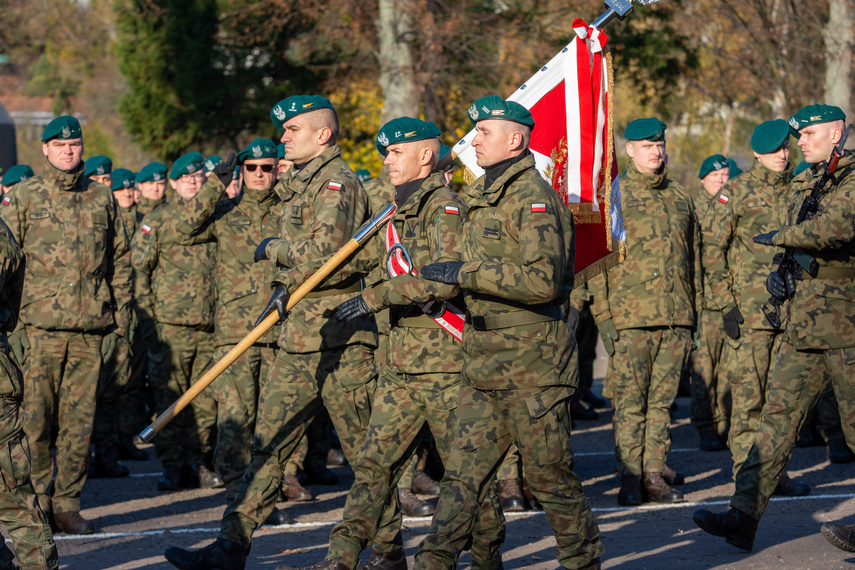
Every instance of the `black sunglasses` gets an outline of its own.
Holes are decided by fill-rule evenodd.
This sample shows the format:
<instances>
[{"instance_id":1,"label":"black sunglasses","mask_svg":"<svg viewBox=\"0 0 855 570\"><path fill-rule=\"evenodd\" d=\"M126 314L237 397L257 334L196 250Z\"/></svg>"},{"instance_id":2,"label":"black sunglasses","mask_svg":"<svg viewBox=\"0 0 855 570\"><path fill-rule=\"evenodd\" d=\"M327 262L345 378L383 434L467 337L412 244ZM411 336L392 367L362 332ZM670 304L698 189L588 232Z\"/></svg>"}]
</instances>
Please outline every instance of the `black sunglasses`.
<instances>
[{"instance_id":1,"label":"black sunglasses","mask_svg":"<svg viewBox=\"0 0 855 570\"><path fill-rule=\"evenodd\" d=\"M253 164L245 164L244 167L249 172L254 172L259 166L263 173L269 173L273 171L275 165L265 164L261 165Z\"/></svg>"}]
</instances>

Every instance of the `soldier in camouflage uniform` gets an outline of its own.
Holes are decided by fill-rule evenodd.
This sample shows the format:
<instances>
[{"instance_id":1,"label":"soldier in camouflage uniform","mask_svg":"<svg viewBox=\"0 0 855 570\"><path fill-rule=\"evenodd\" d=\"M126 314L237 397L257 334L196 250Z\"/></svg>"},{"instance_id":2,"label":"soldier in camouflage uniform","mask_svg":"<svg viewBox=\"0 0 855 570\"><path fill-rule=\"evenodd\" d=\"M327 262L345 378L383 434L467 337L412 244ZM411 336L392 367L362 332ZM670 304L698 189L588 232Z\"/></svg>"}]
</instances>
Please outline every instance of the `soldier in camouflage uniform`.
<instances>
[{"instance_id":1,"label":"soldier in camouflage uniform","mask_svg":"<svg viewBox=\"0 0 855 570\"><path fill-rule=\"evenodd\" d=\"M34 173L28 165L21 165L19 164L11 167L3 173L2 179L0 179L0 198L12 192L13 187L17 184L26 180L34 176Z\"/></svg>"},{"instance_id":2,"label":"soldier in camouflage uniform","mask_svg":"<svg viewBox=\"0 0 855 570\"><path fill-rule=\"evenodd\" d=\"M716 193L702 224L704 263L708 288L705 292L705 300L719 320L703 324L728 336L722 364L726 378L732 389L732 414L729 444L734 461L733 474L737 473L750 450L769 387L767 381L771 360L778 343L778 332L765 319L762 307L769 297L764 283L773 264L774 249L752 242L753 236L780 228L784 224L789 198L788 193L792 170L789 160L789 128L786 121L779 119L760 124L755 129L750 142L757 159L751 169ZM806 495L810 488L783 475L776 493L790 496Z\"/></svg>"},{"instance_id":3,"label":"soldier in camouflage uniform","mask_svg":"<svg viewBox=\"0 0 855 570\"><path fill-rule=\"evenodd\" d=\"M137 182L140 192L140 197L136 207L137 217L137 229L143 217L148 214L156 207L165 201L165 195L167 184L167 166L158 162L152 162L143 167L136 177Z\"/></svg>"},{"instance_id":4,"label":"soldier in camouflage uniform","mask_svg":"<svg viewBox=\"0 0 855 570\"><path fill-rule=\"evenodd\" d=\"M223 201L227 182L231 183L231 160L219 168L221 161L211 167L213 173L193 200L188 201L175 213L174 228L189 239L211 222L213 236L217 243L215 279L217 298L214 338L214 362L219 361L252 330L259 308L264 305L269 295L267 285L276 276L273 264L254 264L254 253L259 242L277 226L283 210L282 202L273 190L276 179L276 150L271 140L258 138L236 155L243 172L244 187L238 199ZM259 386L266 381L276 350L276 329L271 329L215 380L212 386L218 409L215 466L226 487L226 495L228 503L236 496L238 484L250 461L251 442L256 420ZM285 480L306 492L291 473ZM282 511L273 523L291 522Z\"/></svg>"},{"instance_id":5,"label":"soldier in camouflage uniform","mask_svg":"<svg viewBox=\"0 0 855 570\"><path fill-rule=\"evenodd\" d=\"M840 108L827 105L808 105L790 118L790 131L797 139L806 161L815 166L792 181L790 193L792 197L785 222L779 229L755 236L753 242L769 246L774 253L780 247L798 247L814 258L819 267L815 278L803 270L799 279L785 279L776 270L767 277L767 289L777 297L790 299L780 345L775 354L768 379L766 401L747 457L736 475L736 487L728 512L718 514L702 509L695 512L693 519L705 532L726 538L727 542L744 550L752 550L758 523L781 477L806 414L817 400L824 387L831 381L838 399L842 426L849 448L855 450L855 386L852 382L855 360L855 257L855 157L847 150L840 160L832 181L826 183L818 200L818 211L809 219L796 223L798 213L821 171L820 162L827 161L843 134L845 116Z\"/></svg>"},{"instance_id":6,"label":"soldier in camouflage uniform","mask_svg":"<svg viewBox=\"0 0 855 570\"><path fill-rule=\"evenodd\" d=\"M558 562L566 567L598 567L603 550L597 525L572 466L570 399L578 383L577 351L572 332L561 313L561 305L570 294L574 276L575 238L572 214L538 172L528 146L534 122L530 113L521 105L492 96L479 99L467 111L478 132L472 143L485 174L468 187L464 198L469 208L463 231L462 260L434 263L421 269L422 278L460 286L464 293L469 313L463 339L463 369L458 401L458 425L430 531L416 555L415 568L454 568L474 529L479 509L494 486L493 479L512 442L518 445L531 491L544 508L555 535Z\"/></svg>"},{"instance_id":7,"label":"soldier in camouflage uniform","mask_svg":"<svg viewBox=\"0 0 855 570\"><path fill-rule=\"evenodd\" d=\"M691 397L691 421L698 431L700 439L700 451L718 451L726 448L725 441L729 432L730 410L730 385L721 369L721 364L725 341L725 334L721 326L722 314L708 297L710 290L708 269L704 259L704 294L703 309L699 317L700 341L692 351ZM701 165L698 177L701 182L701 188L694 200L696 218L699 224L724 184L728 181L730 168L726 157L718 154L706 158Z\"/></svg>"},{"instance_id":8,"label":"soldier in camouflage uniform","mask_svg":"<svg viewBox=\"0 0 855 570\"><path fill-rule=\"evenodd\" d=\"M113 165L112 161L109 157L102 155L98 155L88 158L84 163L84 176L85 176L99 183L111 188L113 179L112 175Z\"/></svg>"},{"instance_id":9,"label":"soldier in camouflage uniform","mask_svg":"<svg viewBox=\"0 0 855 570\"><path fill-rule=\"evenodd\" d=\"M671 487L663 474L670 442L670 407L675 398L681 373L689 357L695 318L701 306L700 242L692 199L687 190L669 178L665 158L665 124L654 117L632 121L625 132L630 163L621 177L621 189L627 248L626 260L587 283L593 298L593 314L610 357L606 378L615 405L614 422L616 455L621 483L618 499L620 505L637 505L643 501L642 489L652 501L669 503L683 501L683 495Z\"/></svg>"},{"instance_id":10,"label":"soldier in camouflage uniform","mask_svg":"<svg viewBox=\"0 0 855 570\"><path fill-rule=\"evenodd\" d=\"M149 377L155 390L157 413L161 414L208 369L213 355L214 275L216 252L212 226L209 222L191 236L182 235L175 227L177 214L196 194L203 181L202 156L197 151L180 156L169 172L169 181L175 192L170 201L156 208L142 220L140 229L134 237L132 259L136 277L136 301L141 335L148 349ZM156 485L160 491L176 490L183 485L206 488L221 487L223 482L206 466L206 456L211 449L211 433L216 421L216 405L210 392L202 392L191 405L160 431L154 441L156 453L163 466L163 475Z\"/></svg>"},{"instance_id":11,"label":"soldier in camouflage uniform","mask_svg":"<svg viewBox=\"0 0 855 570\"><path fill-rule=\"evenodd\" d=\"M13 359L6 335L14 329L18 319L24 278L23 253L5 223L0 219L0 329L0 361L2 369L0 373L0 399L2 406L0 417L0 468L2 475L2 486L0 490L0 521L5 527L12 540L19 562L24 570L58 569L58 558L49 523L39 504L30 479L30 456L27 441L24 437L21 404L24 388L21 372ZM14 555L4 543L0 547L0 568L18 568L12 564Z\"/></svg>"},{"instance_id":12,"label":"soldier in camouflage uniform","mask_svg":"<svg viewBox=\"0 0 855 570\"><path fill-rule=\"evenodd\" d=\"M458 339L464 322L458 287L423 280L409 272L430 263L461 259L460 237L467 209L461 198L445 186L444 173L432 171L438 162L440 130L432 123L402 116L382 126L375 143L387 166L397 208L393 217L359 253L366 260L365 268L375 267L366 279L372 286L337 308L336 317L345 321L389 308L390 331L369 428L369 434L354 463L355 480L344 507L343 521L332 529L328 554L324 561L311 568L355 569L362 550L373 541L375 550L365 567L374 568L406 569L407 565L403 549L381 552L375 539L384 509L395 500L395 487L419 444L425 426L430 426L442 458L447 460L457 422L456 408L459 390L462 349ZM500 546L504 538L503 522L494 491L485 496L472 550L474 568L502 568ZM435 299L453 299L448 306Z\"/></svg>"},{"instance_id":13,"label":"soldier in camouflage uniform","mask_svg":"<svg viewBox=\"0 0 855 570\"><path fill-rule=\"evenodd\" d=\"M365 439L376 382L372 352L376 347L376 326L369 316L342 323L332 316L334 308L360 291L360 279L336 270L287 315L285 309L290 295L323 260L345 245L368 218L369 206L366 192L342 158L337 141L339 126L336 112L326 98L317 95L288 97L271 110L271 120L282 133L286 155L295 166L280 178L274 190L284 203L277 238L264 238L257 248L255 258L278 267L273 294L258 320L277 310L283 323L280 329L279 349L260 398L250 464L239 484L236 497L225 511L217 542L195 552L173 547L165 552L166 559L181 569L244 568L254 531L264 522L274 507L282 478L281 464L292 454L306 430L306 424L324 404L328 409L346 455L353 460ZM378 537L378 542L395 550L394 537ZM399 523L385 517L382 528L398 528ZM391 505L384 517L396 516Z\"/></svg>"},{"instance_id":14,"label":"soldier in camouflage uniform","mask_svg":"<svg viewBox=\"0 0 855 570\"><path fill-rule=\"evenodd\" d=\"M5 199L2 213L26 255L26 270L20 321L10 340L17 357L23 358L25 427L32 455L32 479L42 508L51 513L58 528L68 533L85 534L94 532L94 525L80 515L80 493L86 478L96 393L103 354L110 354L119 336L126 336L130 322L132 282L128 238L110 189L83 176L82 154L83 142L79 122L71 116L63 116L49 123L43 136L43 152L47 158L43 173L16 186L14 197ZM51 456L51 431L55 414L59 419L59 431L56 442L56 477L52 484L54 465Z\"/></svg>"}]
</instances>

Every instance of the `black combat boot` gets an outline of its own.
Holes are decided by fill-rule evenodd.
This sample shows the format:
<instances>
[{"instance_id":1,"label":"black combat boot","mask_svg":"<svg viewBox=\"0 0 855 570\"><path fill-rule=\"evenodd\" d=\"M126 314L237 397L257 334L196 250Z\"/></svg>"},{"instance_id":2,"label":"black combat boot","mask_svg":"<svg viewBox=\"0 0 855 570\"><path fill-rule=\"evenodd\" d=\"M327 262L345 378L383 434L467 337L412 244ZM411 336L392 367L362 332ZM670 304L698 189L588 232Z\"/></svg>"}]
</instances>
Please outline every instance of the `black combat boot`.
<instances>
[{"instance_id":1,"label":"black combat boot","mask_svg":"<svg viewBox=\"0 0 855 570\"><path fill-rule=\"evenodd\" d=\"M144 461L148 459L148 453L144 450L137 448L133 441L133 436L120 436L118 445L117 446L118 458L122 460Z\"/></svg>"},{"instance_id":2,"label":"black combat boot","mask_svg":"<svg viewBox=\"0 0 855 570\"><path fill-rule=\"evenodd\" d=\"M624 506L636 506L642 503L641 475L628 474L621 476L621 486L618 495L618 504Z\"/></svg>"},{"instance_id":3,"label":"black combat boot","mask_svg":"<svg viewBox=\"0 0 855 570\"><path fill-rule=\"evenodd\" d=\"M53 520L58 530L67 534L84 535L92 534L96 531L94 524L80 515L79 511L70 511L68 512L53 513Z\"/></svg>"},{"instance_id":4,"label":"black combat boot","mask_svg":"<svg viewBox=\"0 0 855 570\"><path fill-rule=\"evenodd\" d=\"M708 428L699 430L700 443L698 448L702 451L719 451L727 449L726 445L719 437L715 429L711 428Z\"/></svg>"},{"instance_id":5,"label":"black combat boot","mask_svg":"<svg viewBox=\"0 0 855 570\"><path fill-rule=\"evenodd\" d=\"M222 488L226 485L217 474L202 463L197 463L189 466L185 466L183 470L181 484L186 488L198 488L207 489Z\"/></svg>"},{"instance_id":6,"label":"black combat boot","mask_svg":"<svg viewBox=\"0 0 855 570\"><path fill-rule=\"evenodd\" d=\"M732 507L727 513L713 513L704 509L696 510L693 515L694 522L704 531L715 536L724 537L727 543L749 552L753 549L758 523L750 516Z\"/></svg>"},{"instance_id":7,"label":"black combat boot","mask_svg":"<svg viewBox=\"0 0 855 570\"><path fill-rule=\"evenodd\" d=\"M326 461L326 466L342 466L350 464L342 451L331 447L327 452Z\"/></svg>"},{"instance_id":8,"label":"black combat boot","mask_svg":"<svg viewBox=\"0 0 855 570\"><path fill-rule=\"evenodd\" d=\"M97 448L93 455L90 473L91 478L121 478L126 477L131 473L128 467L117 462L117 452L111 448Z\"/></svg>"},{"instance_id":9,"label":"black combat boot","mask_svg":"<svg viewBox=\"0 0 855 570\"><path fill-rule=\"evenodd\" d=\"M379 553L375 550L367 560L358 566L358 570L407 570L408 568L406 557L403 549L397 549L389 553Z\"/></svg>"},{"instance_id":10,"label":"black combat boot","mask_svg":"<svg viewBox=\"0 0 855 570\"><path fill-rule=\"evenodd\" d=\"M289 524L293 523L293 517L284 510L281 510L275 507L271 513L265 521L265 525L275 526Z\"/></svg>"},{"instance_id":11,"label":"black combat boot","mask_svg":"<svg viewBox=\"0 0 855 570\"><path fill-rule=\"evenodd\" d=\"M597 419L599 414L593 408L589 408L578 399L571 399L570 411L572 419L583 421L592 421Z\"/></svg>"},{"instance_id":12,"label":"black combat boot","mask_svg":"<svg viewBox=\"0 0 855 570\"><path fill-rule=\"evenodd\" d=\"M406 489L398 488L401 511L404 515L416 517L423 517L433 515L435 507L429 503L418 498L411 489Z\"/></svg>"},{"instance_id":13,"label":"black combat boot","mask_svg":"<svg viewBox=\"0 0 855 570\"><path fill-rule=\"evenodd\" d=\"M325 466L314 469L305 469L305 474L307 482L305 484L327 485L329 486L338 484L340 478Z\"/></svg>"},{"instance_id":14,"label":"black combat boot","mask_svg":"<svg viewBox=\"0 0 855 570\"><path fill-rule=\"evenodd\" d=\"M525 511L525 500L521 488L521 480L517 478L498 480L498 495L502 510L506 512Z\"/></svg>"},{"instance_id":15,"label":"black combat boot","mask_svg":"<svg viewBox=\"0 0 855 570\"><path fill-rule=\"evenodd\" d=\"M164 556L172 565L182 570L241 570L245 568L248 551L236 542L218 538L214 543L204 548L196 550L187 550L176 547L171 547L166 550Z\"/></svg>"},{"instance_id":16,"label":"black combat boot","mask_svg":"<svg viewBox=\"0 0 855 570\"><path fill-rule=\"evenodd\" d=\"M836 523L824 523L821 528L822 535L832 544L837 547L848 552L855 552L855 526L851 525L843 525Z\"/></svg>"},{"instance_id":17,"label":"black combat boot","mask_svg":"<svg viewBox=\"0 0 855 570\"><path fill-rule=\"evenodd\" d=\"M164 466L161 478L157 481L157 489L160 491L174 491L179 489L181 482L182 468L177 466Z\"/></svg>"},{"instance_id":18,"label":"black combat boot","mask_svg":"<svg viewBox=\"0 0 855 570\"><path fill-rule=\"evenodd\" d=\"M855 460L855 456L849 448L844 438L840 437L828 439L827 446L827 456L830 463L839 464L845 464L850 463Z\"/></svg>"},{"instance_id":19,"label":"black combat boot","mask_svg":"<svg viewBox=\"0 0 855 570\"><path fill-rule=\"evenodd\" d=\"M277 566L275 570L351 570L350 568L335 560L325 559L325 560L303 568L293 566L285 564Z\"/></svg>"},{"instance_id":20,"label":"black combat boot","mask_svg":"<svg viewBox=\"0 0 855 570\"><path fill-rule=\"evenodd\" d=\"M644 491L649 499L655 502L662 503L674 503L685 501L683 494L669 486L665 481L661 473L655 472L645 472L642 478Z\"/></svg>"},{"instance_id":21,"label":"black combat boot","mask_svg":"<svg viewBox=\"0 0 855 570\"><path fill-rule=\"evenodd\" d=\"M597 396L592 392L590 388L586 388L580 392L580 400L588 404L593 408L604 408L607 406L608 402L604 399Z\"/></svg>"},{"instance_id":22,"label":"black combat boot","mask_svg":"<svg viewBox=\"0 0 855 570\"><path fill-rule=\"evenodd\" d=\"M778 483L772 495L794 497L810 495L811 487L807 484L790 478L788 474L784 473Z\"/></svg>"},{"instance_id":23,"label":"black combat boot","mask_svg":"<svg viewBox=\"0 0 855 570\"><path fill-rule=\"evenodd\" d=\"M685 476L681 473L677 472L671 468L666 464L662 474L663 478L667 484L672 486L677 485L681 485L685 483Z\"/></svg>"}]
</instances>

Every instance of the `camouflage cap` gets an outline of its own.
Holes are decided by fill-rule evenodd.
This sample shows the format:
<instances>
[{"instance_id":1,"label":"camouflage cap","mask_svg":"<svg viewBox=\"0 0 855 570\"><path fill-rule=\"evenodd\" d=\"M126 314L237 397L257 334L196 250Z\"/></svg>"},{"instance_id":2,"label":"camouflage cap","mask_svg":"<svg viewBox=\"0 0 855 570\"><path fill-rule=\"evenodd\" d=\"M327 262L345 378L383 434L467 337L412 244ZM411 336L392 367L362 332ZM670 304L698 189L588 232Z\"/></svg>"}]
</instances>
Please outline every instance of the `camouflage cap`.
<instances>
[{"instance_id":1,"label":"camouflage cap","mask_svg":"<svg viewBox=\"0 0 855 570\"><path fill-rule=\"evenodd\" d=\"M113 165L112 161L109 157L102 155L96 155L85 160L84 167L84 176L101 175L111 174Z\"/></svg>"},{"instance_id":2,"label":"camouflage cap","mask_svg":"<svg viewBox=\"0 0 855 570\"><path fill-rule=\"evenodd\" d=\"M655 117L635 119L627 125L624 135L626 139L631 141L648 140L656 142L665 140L665 131L668 125Z\"/></svg>"},{"instance_id":3,"label":"camouflage cap","mask_svg":"<svg viewBox=\"0 0 855 570\"><path fill-rule=\"evenodd\" d=\"M361 182L366 182L372 179L370 172L366 169L360 169L355 172L357 179Z\"/></svg>"},{"instance_id":4,"label":"camouflage cap","mask_svg":"<svg viewBox=\"0 0 855 570\"><path fill-rule=\"evenodd\" d=\"M840 120L845 120L845 113L837 106L821 104L807 105L790 117L788 124L792 135L798 140L800 137L799 131L806 127L811 125Z\"/></svg>"},{"instance_id":5,"label":"camouflage cap","mask_svg":"<svg viewBox=\"0 0 855 570\"><path fill-rule=\"evenodd\" d=\"M222 158L218 155L211 155L206 157L204 161L204 167L206 172L209 172L213 171L214 167L218 164L222 162Z\"/></svg>"},{"instance_id":6,"label":"camouflage cap","mask_svg":"<svg viewBox=\"0 0 855 570\"><path fill-rule=\"evenodd\" d=\"M34 176L33 170L27 165L20 164L10 167L3 175L0 184L7 186L11 186Z\"/></svg>"},{"instance_id":7,"label":"camouflage cap","mask_svg":"<svg viewBox=\"0 0 855 570\"><path fill-rule=\"evenodd\" d=\"M728 159L719 153L708 157L703 161L697 178L702 179L712 172L726 168L729 168Z\"/></svg>"},{"instance_id":8,"label":"camouflage cap","mask_svg":"<svg viewBox=\"0 0 855 570\"><path fill-rule=\"evenodd\" d=\"M729 172L729 178L734 178L738 176L743 173L743 170L741 169L733 158L728 158Z\"/></svg>"},{"instance_id":9,"label":"camouflage cap","mask_svg":"<svg viewBox=\"0 0 855 570\"><path fill-rule=\"evenodd\" d=\"M470 120L473 125L477 124L481 120L493 119L498 120L506 120L525 125L533 129L535 125L534 119L528 109L516 102L511 101L507 101L498 96L493 95L480 98L473 103L467 110Z\"/></svg>"},{"instance_id":10,"label":"camouflage cap","mask_svg":"<svg viewBox=\"0 0 855 570\"><path fill-rule=\"evenodd\" d=\"M380 128L376 141L376 147L379 153L383 156L387 156L387 147L394 144L437 138L441 135L441 131L434 123L410 117L399 117L388 122Z\"/></svg>"},{"instance_id":11,"label":"camouflage cap","mask_svg":"<svg viewBox=\"0 0 855 570\"><path fill-rule=\"evenodd\" d=\"M334 109L330 101L324 97L319 95L299 95L286 98L282 100L274 106L270 112L270 118L276 128L282 133L284 123L301 114L325 108Z\"/></svg>"},{"instance_id":12,"label":"camouflage cap","mask_svg":"<svg viewBox=\"0 0 855 570\"><path fill-rule=\"evenodd\" d=\"M158 162L151 162L143 167L138 174L136 178L138 182L155 182L166 179L168 167L165 164Z\"/></svg>"},{"instance_id":13,"label":"camouflage cap","mask_svg":"<svg viewBox=\"0 0 855 570\"><path fill-rule=\"evenodd\" d=\"M284 143L279 143L276 147L277 154L277 158L279 159L283 159L285 158L285 154Z\"/></svg>"},{"instance_id":14,"label":"camouflage cap","mask_svg":"<svg viewBox=\"0 0 855 570\"><path fill-rule=\"evenodd\" d=\"M801 163L794 168L793 175L794 177L800 174L812 166L813 165L805 161L802 161Z\"/></svg>"},{"instance_id":15,"label":"camouflage cap","mask_svg":"<svg viewBox=\"0 0 855 570\"><path fill-rule=\"evenodd\" d=\"M787 121L780 119L770 121L766 121L758 125L754 130L750 141L750 145L753 151L762 154L767 154L775 152L782 148L785 143L789 141L790 131Z\"/></svg>"},{"instance_id":16,"label":"camouflage cap","mask_svg":"<svg viewBox=\"0 0 855 570\"><path fill-rule=\"evenodd\" d=\"M277 158L277 151L275 145L270 139L262 138L257 138L238 153L237 158L239 164L243 164L247 160L253 160L267 158Z\"/></svg>"},{"instance_id":17,"label":"camouflage cap","mask_svg":"<svg viewBox=\"0 0 855 570\"><path fill-rule=\"evenodd\" d=\"M82 138L82 130L79 121L73 116L65 115L53 119L45 128L42 139L42 143L54 139L66 140Z\"/></svg>"},{"instance_id":18,"label":"camouflage cap","mask_svg":"<svg viewBox=\"0 0 855 570\"><path fill-rule=\"evenodd\" d=\"M178 158L173 165L168 177L174 180L186 174L193 174L203 169L204 157L198 152L194 151L185 154Z\"/></svg>"},{"instance_id":19,"label":"camouflage cap","mask_svg":"<svg viewBox=\"0 0 855 570\"><path fill-rule=\"evenodd\" d=\"M111 190L114 191L131 188L134 188L136 180L135 173L127 169L119 168L114 170L112 179Z\"/></svg>"}]
</instances>

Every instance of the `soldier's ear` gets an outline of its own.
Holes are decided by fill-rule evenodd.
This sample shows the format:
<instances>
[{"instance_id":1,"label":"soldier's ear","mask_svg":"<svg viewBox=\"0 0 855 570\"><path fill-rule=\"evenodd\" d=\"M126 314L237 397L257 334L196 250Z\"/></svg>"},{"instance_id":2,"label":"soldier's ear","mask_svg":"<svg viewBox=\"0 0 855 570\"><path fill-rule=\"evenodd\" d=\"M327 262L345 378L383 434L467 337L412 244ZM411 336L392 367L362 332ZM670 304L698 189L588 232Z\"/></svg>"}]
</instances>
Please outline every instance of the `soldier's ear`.
<instances>
[{"instance_id":1,"label":"soldier's ear","mask_svg":"<svg viewBox=\"0 0 855 570\"><path fill-rule=\"evenodd\" d=\"M48 156L48 143L43 141L42 146L43 155L46 157Z\"/></svg>"},{"instance_id":2,"label":"soldier's ear","mask_svg":"<svg viewBox=\"0 0 855 570\"><path fill-rule=\"evenodd\" d=\"M168 180L170 187L174 190L176 190L176 181L170 178Z\"/></svg>"},{"instance_id":3,"label":"soldier's ear","mask_svg":"<svg viewBox=\"0 0 855 570\"><path fill-rule=\"evenodd\" d=\"M628 141L626 144L626 152L629 158L634 158L634 151L635 149L632 143L633 142Z\"/></svg>"}]
</instances>

